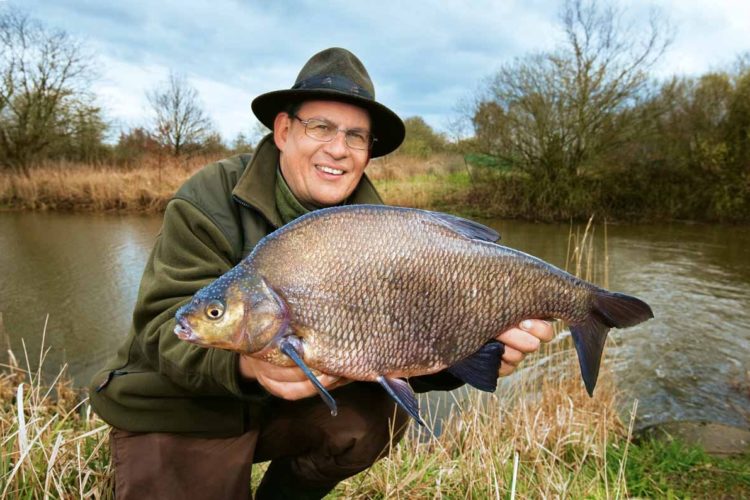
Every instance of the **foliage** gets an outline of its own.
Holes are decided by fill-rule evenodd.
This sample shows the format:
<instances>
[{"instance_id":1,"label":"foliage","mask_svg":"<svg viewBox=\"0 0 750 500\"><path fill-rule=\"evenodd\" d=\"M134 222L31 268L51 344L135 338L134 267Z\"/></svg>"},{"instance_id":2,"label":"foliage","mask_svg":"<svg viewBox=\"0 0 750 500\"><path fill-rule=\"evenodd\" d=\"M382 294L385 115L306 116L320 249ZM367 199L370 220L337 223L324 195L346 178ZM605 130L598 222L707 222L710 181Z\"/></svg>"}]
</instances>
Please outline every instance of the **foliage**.
<instances>
[{"instance_id":1,"label":"foliage","mask_svg":"<svg viewBox=\"0 0 750 500\"><path fill-rule=\"evenodd\" d=\"M714 457L709 455L699 447L686 444L677 440L649 440L639 440L636 446L631 446L625 468L628 492L635 497L662 498L706 498L710 497L725 498L744 498L750 493L750 455L745 454L735 457ZM623 448L612 445L607 450L608 464L622 463L624 457Z\"/></svg>"},{"instance_id":2,"label":"foliage","mask_svg":"<svg viewBox=\"0 0 750 500\"><path fill-rule=\"evenodd\" d=\"M600 7L595 1L573 0L567 2L563 14L563 28L566 36L565 43L553 52L532 55L505 66L489 81L486 100L478 102L474 119L481 145L487 147L486 152L504 157L522 171L552 179L562 176L570 178L577 177L592 159L617 146L635 129L633 115L626 109L639 101L647 91L647 71L656 61L666 46L657 19L652 19L651 30L642 37L622 28L619 23L621 16L612 6Z\"/></svg>"},{"instance_id":3,"label":"foliage","mask_svg":"<svg viewBox=\"0 0 750 500\"><path fill-rule=\"evenodd\" d=\"M209 118L200 106L197 92L187 81L184 77L171 72L167 80L148 93L148 99L154 113L153 137L175 157L190 151L199 149L199 145L211 135Z\"/></svg>"},{"instance_id":4,"label":"foliage","mask_svg":"<svg viewBox=\"0 0 750 500\"><path fill-rule=\"evenodd\" d=\"M426 158L446 150L447 142L444 136L436 132L419 116L415 116L406 119L404 122L406 133L404 141L398 150L402 154L422 158Z\"/></svg>"},{"instance_id":5,"label":"foliage","mask_svg":"<svg viewBox=\"0 0 750 500\"><path fill-rule=\"evenodd\" d=\"M32 163L52 155L83 161L95 161L102 152L101 140L106 126L101 116L101 110L93 104L88 84L93 74L91 57L76 40L63 31L51 30L18 10L10 8L0 12L0 165L26 172Z\"/></svg>"},{"instance_id":6,"label":"foliage","mask_svg":"<svg viewBox=\"0 0 750 500\"><path fill-rule=\"evenodd\" d=\"M254 149L254 145L250 142L245 134L240 131L232 142L231 150L234 154L247 153L251 153Z\"/></svg>"},{"instance_id":7,"label":"foliage","mask_svg":"<svg viewBox=\"0 0 750 500\"><path fill-rule=\"evenodd\" d=\"M583 219L595 212L616 219L684 219L750 222L750 68L742 57L732 71L716 71L694 78L675 78L658 85L648 79L648 73L667 45L664 24L653 16L649 33L638 35L623 27L623 13L595 0L568 0L561 16L566 43L553 52L530 55L504 67L488 81L485 91L474 104L472 118L476 136L462 148L468 163L477 167L471 191L466 196L467 204L472 198L484 214L547 220Z\"/></svg>"},{"instance_id":8,"label":"foliage","mask_svg":"<svg viewBox=\"0 0 750 500\"><path fill-rule=\"evenodd\" d=\"M153 156L157 155L161 147L159 143L147 130L142 127L136 127L120 133L118 141L113 150L113 161L117 164L131 166L135 166L140 165L146 155Z\"/></svg>"}]
</instances>

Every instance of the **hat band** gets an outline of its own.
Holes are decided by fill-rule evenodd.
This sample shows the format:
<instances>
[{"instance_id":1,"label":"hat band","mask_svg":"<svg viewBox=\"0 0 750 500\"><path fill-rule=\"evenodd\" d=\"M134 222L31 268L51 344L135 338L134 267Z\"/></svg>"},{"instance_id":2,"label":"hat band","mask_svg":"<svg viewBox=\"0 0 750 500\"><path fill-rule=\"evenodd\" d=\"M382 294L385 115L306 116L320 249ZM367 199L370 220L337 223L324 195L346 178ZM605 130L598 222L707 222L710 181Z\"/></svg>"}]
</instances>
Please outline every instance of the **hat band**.
<instances>
[{"instance_id":1,"label":"hat band","mask_svg":"<svg viewBox=\"0 0 750 500\"><path fill-rule=\"evenodd\" d=\"M321 90L325 89L330 90L334 90L348 94L360 96L374 101L374 96L364 88L346 78L337 75L327 76L321 76L317 75L303 80L296 83L292 88L294 90Z\"/></svg>"}]
</instances>

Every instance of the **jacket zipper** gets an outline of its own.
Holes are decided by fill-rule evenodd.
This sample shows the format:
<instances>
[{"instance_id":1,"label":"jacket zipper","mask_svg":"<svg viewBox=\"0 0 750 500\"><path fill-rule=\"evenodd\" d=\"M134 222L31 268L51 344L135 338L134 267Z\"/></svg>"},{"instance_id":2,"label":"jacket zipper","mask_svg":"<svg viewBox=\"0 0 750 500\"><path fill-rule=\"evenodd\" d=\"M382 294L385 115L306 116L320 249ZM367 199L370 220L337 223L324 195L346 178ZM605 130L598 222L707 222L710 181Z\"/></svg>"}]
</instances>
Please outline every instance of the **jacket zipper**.
<instances>
[{"instance_id":1,"label":"jacket zipper","mask_svg":"<svg viewBox=\"0 0 750 500\"><path fill-rule=\"evenodd\" d=\"M105 380L97 386L95 390L97 393L106 388L113 378L117 376L125 375L129 373L128 371L118 370L111 370L108 374Z\"/></svg>"}]
</instances>

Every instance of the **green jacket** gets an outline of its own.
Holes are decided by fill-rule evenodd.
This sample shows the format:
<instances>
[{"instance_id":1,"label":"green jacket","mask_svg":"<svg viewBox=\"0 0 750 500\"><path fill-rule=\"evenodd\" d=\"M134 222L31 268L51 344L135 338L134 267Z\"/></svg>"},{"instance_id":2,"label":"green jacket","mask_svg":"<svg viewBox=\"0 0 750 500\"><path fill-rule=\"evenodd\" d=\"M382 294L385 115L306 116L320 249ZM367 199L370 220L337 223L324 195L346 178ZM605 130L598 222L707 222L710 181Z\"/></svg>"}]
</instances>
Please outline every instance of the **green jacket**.
<instances>
[{"instance_id":1,"label":"green jacket","mask_svg":"<svg viewBox=\"0 0 750 500\"><path fill-rule=\"evenodd\" d=\"M229 351L202 348L180 340L173 333L175 312L200 289L233 267L265 236L283 224L275 202L276 174L279 152L269 135L261 141L254 156L242 155L208 165L186 182L167 206L162 227L143 274L129 335L117 353L93 379L90 389L91 403L98 414L113 426L135 432L183 432L211 436L237 435L243 432L255 409L269 396L258 384L242 382L238 369L238 355ZM349 202L382 204L382 200L365 176L350 198Z\"/></svg>"}]
</instances>

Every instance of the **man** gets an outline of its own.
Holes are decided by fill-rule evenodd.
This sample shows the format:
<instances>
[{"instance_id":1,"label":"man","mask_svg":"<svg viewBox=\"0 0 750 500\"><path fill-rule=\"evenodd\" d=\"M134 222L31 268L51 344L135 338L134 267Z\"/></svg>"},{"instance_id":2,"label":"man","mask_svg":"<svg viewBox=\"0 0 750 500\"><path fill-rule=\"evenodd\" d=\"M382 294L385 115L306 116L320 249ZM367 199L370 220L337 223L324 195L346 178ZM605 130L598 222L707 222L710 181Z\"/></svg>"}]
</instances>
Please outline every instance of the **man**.
<instances>
[{"instance_id":1,"label":"man","mask_svg":"<svg viewBox=\"0 0 750 500\"><path fill-rule=\"evenodd\" d=\"M324 386L335 391L340 414L334 418L299 368L278 367L260 360L217 349L205 349L180 341L173 333L175 311L197 291L237 264L266 234L312 209L347 203L383 203L364 173L370 158L385 155L401 145L405 126L394 112L374 100L374 88L364 65L346 49L331 48L314 55L302 69L293 88L257 96L251 107L259 120L274 131L260 142L253 156L241 155L205 167L183 185L165 210L163 225L143 275L130 333L114 359L92 381L91 404L113 428L110 436L118 498L249 498L251 463L272 460L256 494L257 498L321 498L342 480L369 467L400 439L408 419L378 384L354 383L324 374L318 377ZM524 356L552 337L551 327L543 321L527 321L523 327L501 333L497 338L506 345L499 375L509 374ZM417 391L452 389L462 384L446 371L410 381Z\"/></svg>"}]
</instances>

